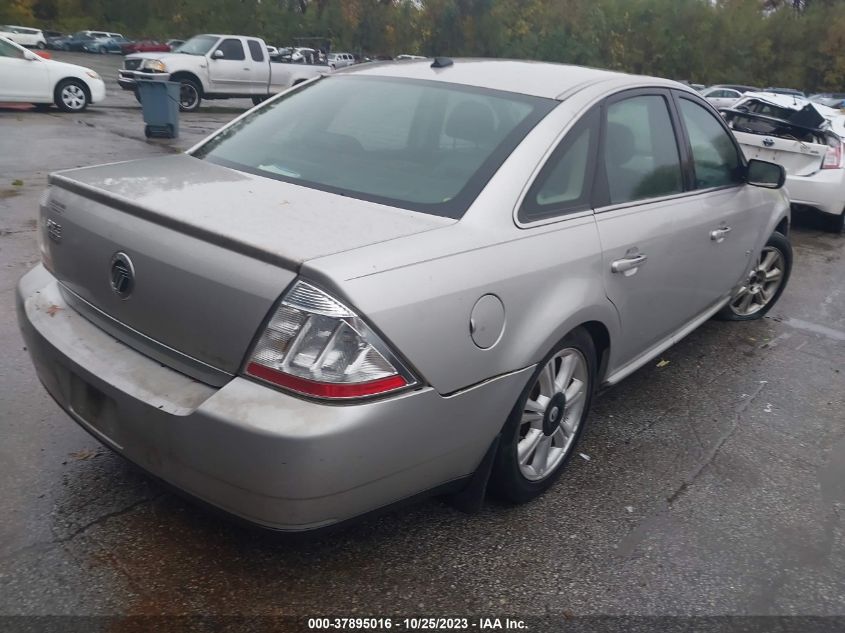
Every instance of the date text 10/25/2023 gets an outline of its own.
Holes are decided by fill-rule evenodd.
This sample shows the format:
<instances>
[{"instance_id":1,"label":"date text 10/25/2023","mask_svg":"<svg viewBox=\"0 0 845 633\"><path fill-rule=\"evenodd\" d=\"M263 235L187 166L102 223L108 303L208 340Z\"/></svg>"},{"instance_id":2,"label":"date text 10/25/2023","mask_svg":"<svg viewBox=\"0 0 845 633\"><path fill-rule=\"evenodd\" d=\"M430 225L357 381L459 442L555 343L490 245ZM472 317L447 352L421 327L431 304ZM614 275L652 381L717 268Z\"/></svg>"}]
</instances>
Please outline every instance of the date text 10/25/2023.
<instances>
[{"instance_id":1,"label":"date text 10/25/2023","mask_svg":"<svg viewBox=\"0 0 845 633\"><path fill-rule=\"evenodd\" d=\"M427 617L357 617L353 618L337 617L321 618L308 618L307 624L308 630L359 630L382 631L390 630L403 631L425 630L430 631L465 630L527 630L527 625L523 620L516 618L482 617L473 618Z\"/></svg>"}]
</instances>

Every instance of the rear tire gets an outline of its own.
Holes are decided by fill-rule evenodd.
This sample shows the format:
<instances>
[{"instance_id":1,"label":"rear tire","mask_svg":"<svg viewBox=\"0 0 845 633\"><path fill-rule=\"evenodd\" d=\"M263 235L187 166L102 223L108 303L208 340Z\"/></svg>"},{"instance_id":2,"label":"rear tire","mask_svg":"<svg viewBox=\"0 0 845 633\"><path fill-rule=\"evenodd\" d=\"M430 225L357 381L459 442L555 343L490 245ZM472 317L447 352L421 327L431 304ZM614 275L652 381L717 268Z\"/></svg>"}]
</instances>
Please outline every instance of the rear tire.
<instances>
[{"instance_id":1,"label":"rear tire","mask_svg":"<svg viewBox=\"0 0 845 633\"><path fill-rule=\"evenodd\" d=\"M90 97L87 87L84 83L77 79L65 79L58 84L54 92L54 98L56 106L61 110L65 112L81 112L85 110L90 102Z\"/></svg>"},{"instance_id":2,"label":"rear tire","mask_svg":"<svg viewBox=\"0 0 845 633\"><path fill-rule=\"evenodd\" d=\"M514 503L524 503L539 496L557 480L574 452L586 421L594 392L597 373L597 356L592 338L584 328L576 328L551 350L538 366L516 403L503 429L490 481L491 491L501 499Z\"/></svg>"},{"instance_id":3,"label":"rear tire","mask_svg":"<svg viewBox=\"0 0 845 633\"><path fill-rule=\"evenodd\" d=\"M268 99L270 97L266 96L253 96L252 99L252 103L256 106L262 103Z\"/></svg>"},{"instance_id":4,"label":"rear tire","mask_svg":"<svg viewBox=\"0 0 845 633\"><path fill-rule=\"evenodd\" d=\"M773 307L786 287L791 271L793 257L790 241L782 234L775 231L769 238L747 280L726 306L716 315L720 320L737 321L746 321L760 319Z\"/></svg>"}]
</instances>

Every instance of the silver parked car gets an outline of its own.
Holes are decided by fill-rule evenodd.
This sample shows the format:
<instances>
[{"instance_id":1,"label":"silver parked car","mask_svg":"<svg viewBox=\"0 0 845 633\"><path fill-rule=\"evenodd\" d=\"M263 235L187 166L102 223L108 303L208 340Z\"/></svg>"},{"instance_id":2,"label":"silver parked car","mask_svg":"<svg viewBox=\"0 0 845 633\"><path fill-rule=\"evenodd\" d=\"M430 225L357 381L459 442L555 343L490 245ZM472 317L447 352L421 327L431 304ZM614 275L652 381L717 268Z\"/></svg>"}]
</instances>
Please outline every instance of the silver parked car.
<instances>
[{"instance_id":1,"label":"silver parked car","mask_svg":"<svg viewBox=\"0 0 845 633\"><path fill-rule=\"evenodd\" d=\"M789 213L781 166L746 160L718 113L693 90L674 82L563 65L440 59L357 66L292 89L240 117L183 155L53 173L40 210L41 264L21 278L17 292L20 323L40 379L70 416L102 442L172 485L250 521L281 530L305 530L333 524L424 493L450 492L479 503L488 481L495 494L517 503L537 496L561 474L583 430L595 389L618 382L715 314L734 321L760 318L777 300L790 276Z\"/></svg>"}]
</instances>

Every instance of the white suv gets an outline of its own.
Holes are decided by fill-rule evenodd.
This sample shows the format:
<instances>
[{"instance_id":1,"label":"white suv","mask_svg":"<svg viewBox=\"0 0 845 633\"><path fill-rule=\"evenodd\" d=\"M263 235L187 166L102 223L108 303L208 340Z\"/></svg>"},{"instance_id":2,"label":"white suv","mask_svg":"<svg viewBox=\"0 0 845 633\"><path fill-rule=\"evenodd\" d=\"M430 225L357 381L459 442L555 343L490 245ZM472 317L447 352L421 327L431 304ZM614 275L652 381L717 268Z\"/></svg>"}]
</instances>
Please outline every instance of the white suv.
<instances>
[{"instance_id":1,"label":"white suv","mask_svg":"<svg viewBox=\"0 0 845 633\"><path fill-rule=\"evenodd\" d=\"M355 64L355 59L353 55L348 53L330 53L327 58L328 65L333 69L341 68Z\"/></svg>"},{"instance_id":2,"label":"white suv","mask_svg":"<svg viewBox=\"0 0 845 633\"><path fill-rule=\"evenodd\" d=\"M0 28L0 34L10 40L22 46L31 47L42 49L46 48L46 40L43 33L40 29L9 25L2 25Z\"/></svg>"}]
</instances>

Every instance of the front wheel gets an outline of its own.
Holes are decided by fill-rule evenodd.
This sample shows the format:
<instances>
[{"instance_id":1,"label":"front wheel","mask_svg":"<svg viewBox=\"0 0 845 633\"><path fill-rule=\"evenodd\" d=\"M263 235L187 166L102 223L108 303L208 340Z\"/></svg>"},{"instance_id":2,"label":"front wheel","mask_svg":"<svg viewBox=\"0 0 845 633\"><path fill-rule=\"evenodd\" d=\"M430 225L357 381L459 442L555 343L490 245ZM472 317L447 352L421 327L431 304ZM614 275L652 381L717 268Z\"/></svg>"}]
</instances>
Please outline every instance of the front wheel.
<instances>
[{"instance_id":1,"label":"front wheel","mask_svg":"<svg viewBox=\"0 0 845 633\"><path fill-rule=\"evenodd\" d=\"M597 364L595 347L592 339L585 329L577 328L565 337L541 362L512 410L503 430L491 477L491 491L508 502L521 503L533 499L549 488L560 475L574 450L588 414L595 386Z\"/></svg>"},{"instance_id":2,"label":"front wheel","mask_svg":"<svg viewBox=\"0 0 845 633\"><path fill-rule=\"evenodd\" d=\"M746 321L762 318L775 304L785 288L791 272L792 262L792 251L790 243L784 235L775 231L770 237L757 259L749 275L728 303L717 315L721 320Z\"/></svg>"},{"instance_id":3,"label":"front wheel","mask_svg":"<svg viewBox=\"0 0 845 633\"><path fill-rule=\"evenodd\" d=\"M90 102L90 98L87 89L80 80L72 79L66 79L59 83L55 90L54 99L57 106L60 110L67 112L81 112L85 110Z\"/></svg>"},{"instance_id":4,"label":"front wheel","mask_svg":"<svg viewBox=\"0 0 845 633\"><path fill-rule=\"evenodd\" d=\"M37 44L37 48L40 50L44 50L46 48L46 44L44 42L40 42L40 40Z\"/></svg>"},{"instance_id":5,"label":"front wheel","mask_svg":"<svg viewBox=\"0 0 845 633\"><path fill-rule=\"evenodd\" d=\"M183 112L191 112L195 111L199 108L201 101L201 89L195 81L190 79L182 79L180 82L180 110Z\"/></svg>"},{"instance_id":6,"label":"front wheel","mask_svg":"<svg viewBox=\"0 0 845 633\"><path fill-rule=\"evenodd\" d=\"M258 95L254 95L256 96L252 96L252 103L256 106L262 103L269 98L267 97L269 96Z\"/></svg>"}]
</instances>

